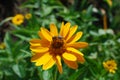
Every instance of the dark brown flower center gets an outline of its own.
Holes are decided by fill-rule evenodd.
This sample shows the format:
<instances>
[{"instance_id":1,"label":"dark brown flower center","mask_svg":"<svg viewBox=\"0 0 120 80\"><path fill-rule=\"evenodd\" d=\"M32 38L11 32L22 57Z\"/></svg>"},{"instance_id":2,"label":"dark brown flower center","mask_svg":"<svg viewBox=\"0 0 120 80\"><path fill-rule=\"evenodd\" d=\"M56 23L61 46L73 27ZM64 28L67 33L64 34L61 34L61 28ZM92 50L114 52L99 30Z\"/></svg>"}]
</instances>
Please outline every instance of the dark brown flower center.
<instances>
[{"instance_id":1,"label":"dark brown flower center","mask_svg":"<svg viewBox=\"0 0 120 80\"><path fill-rule=\"evenodd\" d=\"M58 49L59 48L63 47L64 43L63 38L59 36L60 37L56 37L56 36L52 38L53 40L52 45L51 43L52 48Z\"/></svg>"},{"instance_id":2,"label":"dark brown flower center","mask_svg":"<svg viewBox=\"0 0 120 80\"><path fill-rule=\"evenodd\" d=\"M65 52L66 49L65 48L64 40L63 37L59 36L54 36L52 39L52 44L51 42L50 50L51 54L58 55L60 55Z\"/></svg>"},{"instance_id":3,"label":"dark brown flower center","mask_svg":"<svg viewBox=\"0 0 120 80\"><path fill-rule=\"evenodd\" d=\"M17 20L18 21L20 21L19 17Z\"/></svg>"},{"instance_id":4,"label":"dark brown flower center","mask_svg":"<svg viewBox=\"0 0 120 80\"><path fill-rule=\"evenodd\" d=\"M108 67L113 67L113 65L112 64L108 64Z\"/></svg>"}]
</instances>

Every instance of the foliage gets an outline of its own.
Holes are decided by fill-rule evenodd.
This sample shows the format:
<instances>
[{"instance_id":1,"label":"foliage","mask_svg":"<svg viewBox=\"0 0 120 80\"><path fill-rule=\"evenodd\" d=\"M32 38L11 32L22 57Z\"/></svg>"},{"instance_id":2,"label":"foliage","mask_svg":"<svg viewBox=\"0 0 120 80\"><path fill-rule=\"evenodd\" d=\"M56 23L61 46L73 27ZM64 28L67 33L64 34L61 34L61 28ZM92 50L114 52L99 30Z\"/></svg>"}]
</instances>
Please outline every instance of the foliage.
<instances>
[{"instance_id":1,"label":"foliage","mask_svg":"<svg viewBox=\"0 0 120 80\"><path fill-rule=\"evenodd\" d=\"M53 80L116 80L120 79L120 75L119 77L120 71L120 54L119 56L120 50L120 23L119 21L120 17L119 12L120 14L120 4L119 6L120 2L119 0L112 0L112 6L108 6L110 5L104 0L97 0L99 1L94 0L90 1L92 0L82 0L83 1L76 0L73 2L69 3L69 2L65 3L60 0L28 0L20 6L20 10L25 10L27 13L27 8L32 15L33 16L29 19L25 19L23 24L19 25L20 26L15 25L10 21L11 17L6 18L6 19L0 22L0 28L6 21L12 29L7 31L4 38L5 47L4 49L0 49L0 80ZM62 21L67 22L71 22L72 25L78 25L78 31L83 31L83 36L81 40L89 43L89 47L80 50L84 53L86 61L84 64L79 64L79 68L75 70L73 70L69 68L64 64L63 65L63 74L58 74L60 73L56 70L56 66L48 70L44 71L41 67L37 67L30 61L32 54L29 48L29 40L33 38L38 38L37 34L41 26L48 28L46 29L49 29L49 24L52 23L57 24L58 29L60 29L60 26ZM103 66L103 62L111 59L115 60L117 64L117 68L116 73L112 74L105 70ZM107 21L108 25L107 30L104 30L103 21L102 23L101 18L103 18L103 13L102 15L101 9L105 9L107 16ZM93 10L97 8L97 12ZM101 5L97 4L99 3L103 5ZM73 0L69 0L67 1L71 1Z\"/></svg>"}]
</instances>

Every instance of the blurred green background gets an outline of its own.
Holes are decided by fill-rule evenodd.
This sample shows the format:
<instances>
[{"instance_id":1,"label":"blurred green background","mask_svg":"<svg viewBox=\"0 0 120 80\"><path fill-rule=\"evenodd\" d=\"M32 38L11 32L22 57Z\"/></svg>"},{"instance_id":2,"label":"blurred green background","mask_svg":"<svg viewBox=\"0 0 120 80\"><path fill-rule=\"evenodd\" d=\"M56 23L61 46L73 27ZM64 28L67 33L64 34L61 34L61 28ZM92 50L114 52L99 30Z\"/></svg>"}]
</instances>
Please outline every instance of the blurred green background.
<instances>
[{"instance_id":1,"label":"blurred green background","mask_svg":"<svg viewBox=\"0 0 120 80\"><path fill-rule=\"evenodd\" d=\"M19 0L1 0L0 3L0 43L4 43L5 47L1 48L0 49L0 80L119 80L120 78L120 0ZM66 22L70 22L73 25L78 25L78 31L83 31L83 35L80 41L84 41L89 43L89 47L80 50L84 53L86 61L84 64L79 64L79 68L76 70L71 69L68 67L63 63L63 74L59 74L59 72L56 72L54 67L46 71L42 70L42 68L41 67L37 67L30 61L32 54L29 48L29 40L33 38L38 38L38 34L37 34L40 28L40 27L44 26L45 28L49 29L49 24L52 23L56 24L59 30L62 21ZM25 14L28 13L32 14L32 16L29 20L25 20L21 25L15 25L11 22L11 18L9 17L12 17L17 14ZM112 59L116 61L117 65L117 69L115 74L110 73L104 69L102 63L107 60L109 60Z\"/></svg>"}]
</instances>

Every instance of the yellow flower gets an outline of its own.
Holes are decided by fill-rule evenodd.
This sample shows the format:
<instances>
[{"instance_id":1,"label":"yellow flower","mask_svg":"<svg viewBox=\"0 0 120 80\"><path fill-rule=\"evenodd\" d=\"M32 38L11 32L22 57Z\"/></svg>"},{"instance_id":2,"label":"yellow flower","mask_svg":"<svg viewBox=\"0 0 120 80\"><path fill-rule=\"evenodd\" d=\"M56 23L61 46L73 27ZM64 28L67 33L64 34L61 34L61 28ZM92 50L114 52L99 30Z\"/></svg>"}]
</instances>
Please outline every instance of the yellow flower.
<instances>
[{"instance_id":1,"label":"yellow flower","mask_svg":"<svg viewBox=\"0 0 120 80\"><path fill-rule=\"evenodd\" d=\"M18 14L12 18L12 23L16 25L19 25L23 23L24 21L24 16L22 14Z\"/></svg>"},{"instance_id":2,"label":"yellow flower","mask_svg":"<svg viewBox=\"0 0 120 80\"><path fill-rule=\"evenodd\" d=\"M77 62L83 63L85 60L83 56L84 56L83 53L82 53L78 50L77 49L83 48L88 46L88 43L84 42L75 42L78 41L80 39L83 33L80 31L75 34L74 34L76 31L78 27L77 25L76 25L72 27L69 26L72 25L69 22L65 24L63 23L61 24L61 28L59 34L57 28L54 24L50 24L50 31L49 31L46 29L42 27L38 33L41 39L32 39L30 42L30 46L31 44L30 48L33 53L34 53L31 60L33 63L34 61L36 66L40 66L42 65L43 70L46 70L50 68L55 64L56 64L60 73L62 73L62 68L61 57L65 63L71 68L73 69L77 69L78 67Z\"/></svg>"},{"instance_id":3,"label":"yellow flower","mask_svg":"<svg viewBox=\"0 0 120 80\"><path fill-rule=\"evenodd\" d=\"M29 19L33 16L29 13L25 15L26 20L27 19Z\"/></svg>"},{"instance_id":4,"label":"yellow flower","mask_svg":"<svg viewBox=\"0 0 120 80\"><path fill-rule=\"evenodd\" d=\"M115 73L115 70L117 70L117 62L116 64L115 60L109 60L105 62L103 62L103 64L104 68L110 72L111 73Z\"/></svg>"},{"instance_id":5,"label":"yellow flower","mask_svg":"<svg viewBox=\"0 0 120 80\"><path fill-rule=\"evenodd\" d=\"M3 43L4 42L0 43L0 49L4 49L5 48L5 44Z\"/></svg>"}]
</instances>

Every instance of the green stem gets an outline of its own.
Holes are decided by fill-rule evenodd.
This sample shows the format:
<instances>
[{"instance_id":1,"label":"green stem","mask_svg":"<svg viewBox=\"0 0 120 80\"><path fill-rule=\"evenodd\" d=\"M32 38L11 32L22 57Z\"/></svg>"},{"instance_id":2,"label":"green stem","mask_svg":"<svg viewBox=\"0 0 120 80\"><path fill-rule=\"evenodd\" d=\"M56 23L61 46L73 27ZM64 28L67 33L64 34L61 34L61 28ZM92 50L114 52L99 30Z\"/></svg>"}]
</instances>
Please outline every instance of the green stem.
<instances>
[{"instance_id":1,"label":"green stem","mask_svg":"<svg viewBox=\"0 0 120 80\"><path fill-rule=\"evenodd\" d=\"M57 77L57 67L56 65L55 70L54 79L52 80L58 80L56 79Z\"/></svg>"}]
</instances>

